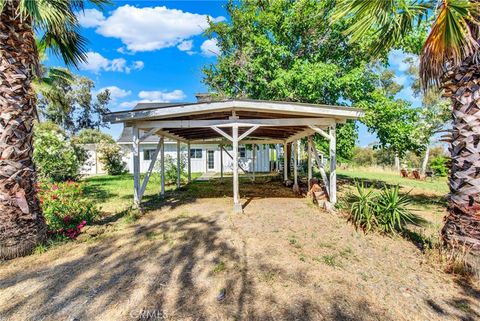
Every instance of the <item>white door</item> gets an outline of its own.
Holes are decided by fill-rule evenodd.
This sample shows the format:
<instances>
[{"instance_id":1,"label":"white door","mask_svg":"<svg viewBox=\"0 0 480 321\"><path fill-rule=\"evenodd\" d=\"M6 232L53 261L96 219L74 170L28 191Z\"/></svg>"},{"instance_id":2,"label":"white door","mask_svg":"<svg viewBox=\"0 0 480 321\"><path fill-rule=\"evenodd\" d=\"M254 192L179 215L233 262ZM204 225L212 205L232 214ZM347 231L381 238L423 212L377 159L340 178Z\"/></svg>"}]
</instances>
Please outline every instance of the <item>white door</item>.
<instances>
[{"instance_id":1,"label":"white door","mask_svg":"<svg viewBox=\"0 0 480 321\"><path fill-rule=\"evenodd\" d=\"M215 151L213 150L207 150L207 171L214 171L215 167Z\"/></svg>"}]
</instances>

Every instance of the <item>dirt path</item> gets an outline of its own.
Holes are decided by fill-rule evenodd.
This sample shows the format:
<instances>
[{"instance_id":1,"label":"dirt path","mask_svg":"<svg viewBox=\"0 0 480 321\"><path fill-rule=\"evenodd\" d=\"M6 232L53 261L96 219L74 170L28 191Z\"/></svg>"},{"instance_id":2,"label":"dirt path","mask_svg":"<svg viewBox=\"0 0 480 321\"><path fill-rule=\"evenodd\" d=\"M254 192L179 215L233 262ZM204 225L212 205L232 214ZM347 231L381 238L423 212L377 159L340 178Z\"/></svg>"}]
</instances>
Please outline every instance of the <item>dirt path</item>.
<instances>
[{"instance_id":1,"label":"dirt path","mask_svg":"<svg viewBox=\"0 0 480 321\"><path fill-rule=\"evenodd\" d=\"M480 320L480 291L424 264L423 256L413 244L405 240L358 233L340 217L320 212L304 199L296 198L283 188L281 198L249 198L244 215L231 215L231 198L208 198L186 199L173 195L167 206L149 212L131 226L117 224L115 230L92 240L62 245L42 254L0 263L0 320L263 320ZM219 304L216 297L221 288L226 288L226 299ZM245 194L257 188L253 185L242 189ZM277 191L281 186L272 186Z\"/></svg>"}]
</instances>

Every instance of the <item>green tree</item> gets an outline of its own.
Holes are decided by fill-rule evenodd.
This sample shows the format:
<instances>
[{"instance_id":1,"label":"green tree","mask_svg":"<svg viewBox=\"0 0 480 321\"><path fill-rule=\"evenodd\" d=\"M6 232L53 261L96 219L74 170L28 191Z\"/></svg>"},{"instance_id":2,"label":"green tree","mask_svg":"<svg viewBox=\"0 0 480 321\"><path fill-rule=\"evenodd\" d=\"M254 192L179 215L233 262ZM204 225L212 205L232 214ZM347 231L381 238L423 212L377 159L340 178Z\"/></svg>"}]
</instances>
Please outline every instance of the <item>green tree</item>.
<instances>
[{"instance_id":1,"label":"green tree","mask_svg":"<svg viewBox=\"0 0 480 321\"><path fill-rule=\"evenodd\" d=\"M67 64L76 65L81 61L86 59L85 50L85 40L79 33L79 25L76 13L84 8L86 1L54 0L33 1L29 0L0 0L0 33L2 37L0 44L0 81L2 85L0 89L0 103L2 114L0 124L2 135L0 151L1 156L0 165L0 230L0 258L10 258L28 253L46 237L46 227L35 189L36 174L32 159L33 150L32 145L33 128L36 112L36 96L31 85L36 76L40 76L38 48L35 39L35 30L40 37L39 45L48 48L63 59ZM104 0L91 0L93 4L99 5L105 2Z\"/></svg>"},{"instance_id":2,"label":"green tree","mask_svg":"<svg viewBox=\"0 0 480 321\"><path fill-rule=\"evenodd\" d=\"M92 94L92 90L94 89L94 85L93 81L85 77L79 77L76 83L77 87L74 93L74 98L79 110L76 122L76 126L75 131L88 128L91 129L99 129L106 126L102 119L102 115L109 112L107 106L110 100L110 93L108 89L101 92L96 95L96 99L93 99Z\"/></svg>"},{"instance_id":3,"label":"green tree","mask_svg":"<svg viewBox=\"0 0 480 321\"><path fill-rule=\"evenodd\" d=\"M420 53L419 73L423 88L443 86L446 96L451 98L453 122L450 138L451 167L449 177L449 213L446 218L442 233L444 241L451 245L461 243L480 251L480 180L478 173L480 166L480 156L477 138L480 126L480 108L475 101L480 94L480 70L477 62L479 33L480 12L478 2L471 0L426 0L422 1L406 0L373 1L367 0L339 0L335 20L349 18L354 22L345 33L351 35L350 40L354 43L369 35L373 35L372 53L380 53L395 47L401 47L403 42L428 15L432 17L428 35L423 43Z\"/></svg>"},{"instance_id":4,"label":"green tree","mask_svg":"<svg viewBox=\"0 0 480 321\"><path fill-rule=\"evenodd\" d=\"M97 129L93 129L85 128L87 129L82 129L74 139L77 144L96 144L104 142L109 143L115 143L115 141L111 135L104 133Z\"/></svg>"},{"instance_id":5,"label":"green tree","mask_svg":"<svg viewBox=\"0 0 480 321\"><path fill-rule=\"evenodd\" d=\"M98 129L106 126L102 119L102 115L109 111L107 107L110 100L110 94L108 89L97 93L95 99L92 93L94 86L93 81L88 78L71 74L71 78L59 77L55 77L47 86L48 91L44 92L39 100L39 109L44 119L58 124L66 131L73 134L83 129Z\"/></svg>"},{"instance_id":6,"label":"green tree","mask_svg":"<svg viewBox=\"0 0 480 321\"><path fill-rule=\"evenodd\" d=\"M341 21L333 25L326 23L330 18L333 8L332 2L325 0L320 1L306 0L294 1L281 0L277 1L245 1L238 3L231 1L226 6L230 19L222 22L211 22L205 34L217 39L221 54L217 59L216 63L204 68L204 82L220 96L232 98L245 98L339 105L355 104L364 100L368 93L373 90L376 77L369 65L370 57L366 49L369 45L366 38L363 44L349 44L343 34L348 27L347 21ZM340 160L350 159L358 135L353 121L344 125L340 125L337 132L338 156ZM316 138L319 148L325 147L320 138Z\"/></svg>"},{"instance_id":7,"label":"green tree","mask_svg":"<svg viewBox=\"0 0 480 321\"><path fill-rule=\"evenodd\" d=\"M425 152L421 167L422 173L425 173L429 160L431 140L433 136L445 129L451 116L450 105L449 100L442 97L441 89L437 88L428 88L426 91L422 90L421 81L419 75L419 70L418 66L413 58L409 57L404 61L410 64L407 72L412 79L412 88L415 96L421 98L422 102L422 108L420 112L419 126L417 127L418 133L421 143L425 145Z\"/></svg>"}]
</instances>

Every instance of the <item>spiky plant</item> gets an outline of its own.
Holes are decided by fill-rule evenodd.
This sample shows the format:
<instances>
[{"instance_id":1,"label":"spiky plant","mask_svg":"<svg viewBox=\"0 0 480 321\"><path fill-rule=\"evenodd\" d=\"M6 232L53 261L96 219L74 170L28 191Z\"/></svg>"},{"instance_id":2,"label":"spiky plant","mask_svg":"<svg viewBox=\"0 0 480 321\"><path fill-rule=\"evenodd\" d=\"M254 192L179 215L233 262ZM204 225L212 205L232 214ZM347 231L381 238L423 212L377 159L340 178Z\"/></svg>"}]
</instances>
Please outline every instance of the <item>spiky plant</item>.
<instances>
[{"instance_id":1,"label":"spiky plant","mask_svg":"<svg viewBox=\"0 0 480 321\"><path fill-rule=\"evenodd\" d=\"M367 232L371 231L377 224L375 214L375 196L373 188L366 188L363 183L356 181L355 184L355 192L350 192L347 194L346 201L349 207L350 214L349 219L355 227L356 229L360 228Z\"/></svg>"},{"instance_id":2,"label":"spiky plant","mask_svg":"<svg viewBox=\"0 0 480 321\"><path fill-rule=\"evenodd\" d=\"M11 258L31 252L39 242L45 239L45 222L39 204L35 189L36 177L35 168L32 161L32 139L36 105L36 96L32 86L33 80L40 75L39 60L39 48L35 40L35 33L40 36L39 46L49 49L62 58L66 64L76 66L86 59L85 48L86 41L80 34L76 12L83 10L86 0L0 0L0 115L0 258ZM93 4L100 5L108 1L102 0L90 0Z\"/></svg>"},{"instance_id":3,"label":"spiky plant","mask_svg":"<svg viewBox=\"0 0 480 321\"><path fill-rule=\"evenodd\" d=\"M420 52L420 77L424 88L439 86L443 88L446 96L452 99L452 131L447 139L450 143L451 165L449 180L450 190L448 212L442 232L442 236L446 244L464 244L480 252L480 95L480 72L479 41L480 3L476 0L384 0L380 1L364 0L337 0L337 12L334 19L346 18L355 20L349 31L352 42L366 35L375 37L377 41L372 46L372 52L377 53L388 51L397 45L411 33L422 21L431 23L430 31Z\"/></svg>"}]
</instances>

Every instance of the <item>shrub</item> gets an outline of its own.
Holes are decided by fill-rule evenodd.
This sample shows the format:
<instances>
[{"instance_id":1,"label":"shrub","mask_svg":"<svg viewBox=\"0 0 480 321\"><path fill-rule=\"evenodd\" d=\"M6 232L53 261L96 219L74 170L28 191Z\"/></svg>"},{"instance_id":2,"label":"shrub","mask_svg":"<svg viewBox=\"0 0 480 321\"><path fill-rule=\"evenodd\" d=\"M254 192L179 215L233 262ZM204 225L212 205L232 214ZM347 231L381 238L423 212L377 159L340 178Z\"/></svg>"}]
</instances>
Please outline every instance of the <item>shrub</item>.
<instances>
[{"instance_id":1,"label":"shrub","mask_svg":"<svg viewBox=\"0 0 480 321\"><path fill-rule=\"evenodd\" d=\"M49 234L74 239L80 233L82 228L87 224L91 223L100 213L93 202L83 196L85 185L81 183L70 181L62 183L41 183L39 189L39 196L44 216L49 230Z\"/></svg>"},{"instance_id":2,"label":"shrub","mask_svg":"<svg viewBox=\"0 0 480 321\"><path fill-rule=\"evenodd\" d=\"M399 190L399 186L390 187L384 186L380 193L374 193L372 189L366 189L363 184L356 182L356 192L348 194L346 200L349 204L349 220L353 223L356 228L360 227L366 232L373 230L377 230L387 234L394 234L403 231L407 224L422 225L426 223L424 219L413 213L408 208L410 201L407 195L400 195Z\"/></svg>"},{"instance_id":3,"label":"shrub","mask_svg":"<svg viewBox=\"0 0 480 321\"><path fill-rule=\"evenodd\" d=\"M50 123L41 124L35 128L33 157L40 177L49 181L58 182L77 179L81 165L86 160L86 152L80 147L75 145L68 139L63 131L55 125Z\"/></svg>"},{"instance_id":4,"label":"shrub","mask_svg":"<svg viewBox=\"0 0 480 321\"><path fill-rule=\"evenodd\" d=\"M430 167L436 176L444 177L448 175L448 161L446 157L442 155L438 155L438 156L432 158L430 162Z\"/></svg>"},{"instance_id":5,"label":"shrub","mask_svg":"<svg viewBox=\"0 0 480 321\"><path fill-rule=\"evenodd\" d=\"M408 194L404 195L399 195L399 185L390 188L384 187L380 193L375 199L375 214L378 228L385 233L394 233L403 231L407 224L411 224L419 226L423 225L427 222L423 218L411 212L408 207L411 203Z\"/></svg>"},{"instance_id":6,"label":"shrub","mask_svg":"<svg viewBox=\"0 0 480 321\"><path fill-rule=\"evenodd\" d=\"M169 155L165 155L165 181L170 184L176 182L177 178L177 159ZM186 165L187 167L187 157L185 153L180 153L180 176L182 181L187 181ZM160 172L161 167L160 160L157 160L155 167L155 171Z\"/></svg>"},{"instance_id":7,"label":"shrub","mask_svg":"<svg viewBox=\"0 0 480 321\"><path fill-rule=\"evenodd\" d=\"M356 182L356 193L351 193L351 192L347 194L347 201L350 205L350 211L351 215L349 219L354 225L356 229L361 228L367 232L371 230L376 223L376 219L374 214L375 210L374 197L373 189L371 188L367 190L362 183Z\"/></svg>"},{"instance_id":8,"label":"shrub","mask_svg":"<svg viewBox=\"0 0 480 321\"><path fill-rule=\"evenodd\" d=\"M122 158L122 153L121 149L119 145L115 143L103 142L99 144L98 149L99 155L100 153L99 160L101 161L104 168L109 175L120 175L126 173L126 164Z\"/></svg>"}]
</instances>

